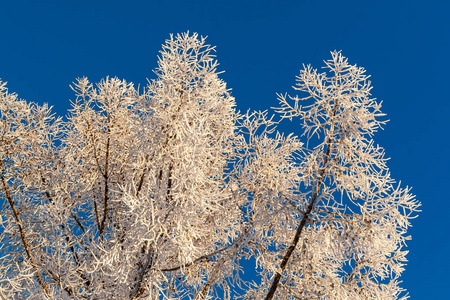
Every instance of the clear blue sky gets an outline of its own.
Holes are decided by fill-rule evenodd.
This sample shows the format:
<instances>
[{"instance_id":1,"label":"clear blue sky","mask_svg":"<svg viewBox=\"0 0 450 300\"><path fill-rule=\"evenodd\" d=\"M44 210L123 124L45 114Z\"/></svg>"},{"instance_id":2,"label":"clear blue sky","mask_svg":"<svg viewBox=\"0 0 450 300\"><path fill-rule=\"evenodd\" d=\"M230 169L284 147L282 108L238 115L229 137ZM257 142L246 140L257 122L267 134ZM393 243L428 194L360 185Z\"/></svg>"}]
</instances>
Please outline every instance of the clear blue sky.
<instances>
[{"instance_id":1,"label":"clear blue sky","mask_svg":"<svg viewBox=\"0 0 450 300\"><path fill-rule=\"evenodd\" d=\"M53 105L58 114L65 115L73 94L68 85L78 77L87 76L95 82L106 76L117 76L145 87L146 78L154 78L152 70L156 65L157 55L162 43L171 34L189 30L207 36L210 44L216 45L220 69L226 71L223 75L236 99L240 110L268 108L277 105L275 92L290 92L302 63L321 67L323 59L329 59L329 50L342 50L352 63L365 67L372 78L374 96L383 100L384 110L390 120L384 131L375 136L376 141L386 149L393 178L411 187L423 205L421 213L410 232L414 239L408 243L410 261L402 278L413 299L450 299L448 283L450 244L449 225L450 199L448 191L450 166L449 101L450 35L450 1L314 1L310 0L284 1L179 1L112 1L105 1L2 1L0 5L0 78L8 82L9 90L28 100ZM285 130L296 131L295 127L285 126Z\"/></svg>"}]
</instances>

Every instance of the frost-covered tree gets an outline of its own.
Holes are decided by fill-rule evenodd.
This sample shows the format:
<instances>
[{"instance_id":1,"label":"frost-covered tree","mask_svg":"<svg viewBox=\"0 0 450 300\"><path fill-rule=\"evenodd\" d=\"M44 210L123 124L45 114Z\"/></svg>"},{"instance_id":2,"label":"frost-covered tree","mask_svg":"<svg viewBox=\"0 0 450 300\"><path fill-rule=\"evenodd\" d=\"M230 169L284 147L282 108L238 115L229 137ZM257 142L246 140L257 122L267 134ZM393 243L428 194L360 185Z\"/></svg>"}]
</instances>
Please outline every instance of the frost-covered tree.
<instances>
[{"instance_id":1,"label":"frost-covered tree","mask_svg":"<svg viewBox=\"0 0 450 300\"><path fill-rule=\"evenodd\" d=\"M0 191L2 199L0 239L0 298L7 299L243 299L394 299L408 296L399 285L399 277L405 264L406 231L419 204L409 192L390 178L383 150L372 141L372 134L385 123L379 104L370 95L371 86L364 69L350 64L339 52L333 52L323 74L309 66L300 71L295 88L301 96L279 95L280 107L275 109L280 119L289 119L300 125L302 136L278 133L276 120L265 112L236 113L234 100L217 70L212 48L197 34L183 34L170 37L163 46L155 72L156 76L141 93L126 81L108 77L93 86L86 77L78 79L72 86L76 96L67 119L55 118L48 107L27 102L8 92L4 82L0 82ZM256 283L242 280L241 258L252 258L259 273Z\"/></svg>"}]
</instances>

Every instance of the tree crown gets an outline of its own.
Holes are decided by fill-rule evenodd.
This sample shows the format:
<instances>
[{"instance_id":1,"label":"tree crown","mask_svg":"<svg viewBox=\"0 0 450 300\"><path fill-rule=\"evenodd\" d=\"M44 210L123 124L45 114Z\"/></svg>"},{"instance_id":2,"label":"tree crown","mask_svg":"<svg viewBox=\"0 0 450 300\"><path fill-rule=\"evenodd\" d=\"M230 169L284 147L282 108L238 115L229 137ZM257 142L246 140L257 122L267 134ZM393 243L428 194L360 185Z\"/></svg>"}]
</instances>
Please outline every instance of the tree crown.
<instances>
[{"instance_id":1,"label":"tree crown","mask_svg":"<svg viewBox=\"0 0 450 300\"><path fill-rule=\"evenodd\" d=\"M136 90L131 82L107 77L95 85L80 77L72 86L76 96L67 119L55 118L49 107L27 102L8 92L5 82L0 82L1 173L0 192L3 199L0 240L0 297L16 299L227 299L240 297L247 299L386 299L408 298L407 294L399 285L399 277L405 265L407 230L419 206L408 188L403 188L390 177L383 149L374 143L373 134L386 123L379 103L371 95L371 83L363 68L353 65L339 52L333 51L322 73L308 65L301 70L294 89L299 95L278 94L280 106L275 109L276 117L260 111L236 112L235 101L217 69L213 47L196 34L185 33L170 37L163 46L155 71L156 79L150 81L143 92ZM257 284L240 279L242 257L252 258L258 269ZM277 132L278 118L291 120L303 130L301 136Z\"/></svg>"}]
</instances>

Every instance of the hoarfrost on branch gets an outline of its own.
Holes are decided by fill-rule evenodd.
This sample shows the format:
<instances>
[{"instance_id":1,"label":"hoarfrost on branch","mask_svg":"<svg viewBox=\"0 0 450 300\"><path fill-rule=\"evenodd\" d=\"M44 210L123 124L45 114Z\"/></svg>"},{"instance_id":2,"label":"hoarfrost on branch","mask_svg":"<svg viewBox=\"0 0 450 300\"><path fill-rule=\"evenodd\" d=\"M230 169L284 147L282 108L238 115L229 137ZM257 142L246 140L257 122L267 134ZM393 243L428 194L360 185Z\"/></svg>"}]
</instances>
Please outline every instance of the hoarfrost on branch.
<instances>
[{"instance_id":1,"label":"hoarfrost on branch","mask_svg":"<svg viewBox=\"0 0 450 300\"><path fill-rule=\"evenodd\" d=\"M8 92L5 82L0 82L0 190L2 198L0 240L0 298L6 299L231 299L316 299L395 299L408 297L398 282L406 261L404 248L407 229L419 206L407 187L403 187L390 177L383 149L373 142L373 134L385 123L380 103L371 97L371 84L363 68L350 64L340 52L332 52L323 72L305 65L297 78L296 95L279 94L279 104L273 117L266 111L252 111L242 114L235 110L235 101L217 69L213 48L195 33L170 36L163 46L153 79L141 93L128 81L107 77L95 85L81 77L71 86L76 95L67 119L56 118L48 106L27 102ZM240 279L242 258L252 258L258 268L257 283ZM279 133L277 126L282 119L290 119L301 135Z\"/></svg>"}]
</instances>

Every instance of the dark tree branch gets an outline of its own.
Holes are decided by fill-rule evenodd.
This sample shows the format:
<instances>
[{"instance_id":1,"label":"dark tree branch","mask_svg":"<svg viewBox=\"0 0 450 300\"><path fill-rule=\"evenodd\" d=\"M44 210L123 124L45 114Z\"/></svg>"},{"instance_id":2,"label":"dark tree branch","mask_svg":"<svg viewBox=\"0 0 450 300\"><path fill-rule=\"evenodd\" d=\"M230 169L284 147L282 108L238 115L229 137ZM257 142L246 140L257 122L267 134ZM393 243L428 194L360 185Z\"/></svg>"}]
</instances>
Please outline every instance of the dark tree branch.
<instances>
[{"instance_id":1,"label":"dark tree branch","mask_svg":"<svg viewBox=\"0 0 450 300\"><path fill-rule=\"evenodd\" d=\"M332 119L329 132L327 138L325 154L324 160L320 171L320 175L313 194L306 211L305 211L300 223L297 228L296 233L292 242L284 256L280 265L280 271L276 273L271 286L266 296L265 300L272 300L275 293L279 284L280 280L289 260L293 253L298 243L303 230L308 220L312 210L320 192L321 187L325 176L326 169L330 156L331 152L331 148L332 136L334 132L334 128L335 118L337 110L338 105L338 101L336 99L334 106L333 112Z\"/></svg>"},{"instance_id":2,"label":"dark tree branch","mask_svg":"<svg viewBox=\"0 0 450 300\"><path fill-rule=\"evenodd\" d=\"M4 175L2 171L1 178L6 197L9 204L14 214L21 238L27 256L31 263L32 268L36 275L35 275L39 283L47 295L51 298L49 290L38 269L37 265L31 252L31 250L27 240L22 222L19 213L11 196L9 190L9 189ZM0 167L2 167L1 164L0 162Z\"/></svg>"},{"instance_id":3,"label":"dark tree branch","mask_svg":"<svg viewBox=\"0 0 450 300\"><path fill-rule=\"evenodd\" d=\"M130 300L132 299L136 299L142 295L145 291L145 287L143 287L145 279L145 277L151 269L153 265L154 255L154 249L153 245L148 247L146 242L142 247L141 251L144 255L147 250L147 252L143 260L143 262L139 262L138 267L139 265L139 270L138 274L135 279L135 283L129 296Z\"/></svg>"}]
</instances>

